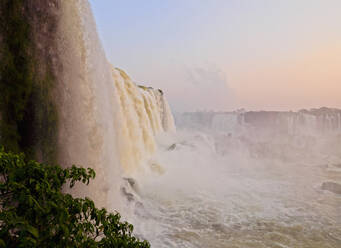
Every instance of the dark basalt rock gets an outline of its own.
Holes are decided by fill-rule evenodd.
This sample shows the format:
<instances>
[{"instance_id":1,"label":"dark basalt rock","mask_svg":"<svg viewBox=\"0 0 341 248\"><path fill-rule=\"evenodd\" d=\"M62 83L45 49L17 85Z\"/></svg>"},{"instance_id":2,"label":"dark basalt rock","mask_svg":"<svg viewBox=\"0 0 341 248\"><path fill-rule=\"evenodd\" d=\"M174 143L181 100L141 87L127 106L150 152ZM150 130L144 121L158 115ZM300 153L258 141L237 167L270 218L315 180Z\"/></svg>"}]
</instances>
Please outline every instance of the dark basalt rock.
<instances>
[{"instance_id":1,"label":"dark basalt rock","mask_svg":"<svg viewBox=\"0 0 341 248\"><path fill-rule=\"evenodd\" d=\"M127 198L129 202L132 201L134 201L134 196L131 192L130 194L125 187L121 187L121 191L123 195Z\"/></svg>"},{"instance_id":2,"label":"dark basalt rock","mask_svg":"<svg viewBox=\"0 0 341 248\"><path fill-rule=\"evenodd\" d=\"M341 195L341 184L340 184L333 182L324 182L321 187L323 189L321 190L326 190L334 193L337 194Z\"/></svg>"},{"instance_id":3,"label":"dark basalt rock","mask_svg":"<svg viewBox=\"0 0 341 248\"><path fill-rule=\"evenodd\" d=\"M58 50L58 30L61 11L61 0L0 0L0 111L1 115L0 124L0 143L6 149L16 153L23 152L28 159L34 159L42 162L55 163L57 159L58 113L55 102L56 93L55 89L58 77L63 68Z\"/></svg>"},{"instance_id":4,"label":"dark basalt rock","mask_svg":"<svg viewBox=\"0 0 341 248\"><path fill-rule=\"evenodd\" d=\"M139 188L137 183L135 179L131 178L122 178L127 181L129 185L129 187L137 193L139 193Z\"/></svg>"},{"instance_id":5,"label":"dark basalt rock","mask_svg":"<svg viewBox=\"0 0 341 248\"><path fill-rule=\"evenodd\" d=\"M136 183L135 179L131 178L122 178L127 181L132 188L134 188L134 186Z\"/></svg>"},{"instance_id":6,"label":"dark basalt rock","mask_svg":"<svg viewBox=\"0 0 341 248\"><path fill-rule=\"evenodd\" d=\"M334 164L334 167L341 168L341 163L339 164Z\"/></svg>"},{"instance_id":7,"label":"dark basalt rock","mask_svg":"<svg viewBox=\"0 0 341 248\"><path fill-rule=\"evenodd\" d=\"M173 151L176 147L176 144L172 144L167 150L169 151Z\"/></svg>"}]
</instances>

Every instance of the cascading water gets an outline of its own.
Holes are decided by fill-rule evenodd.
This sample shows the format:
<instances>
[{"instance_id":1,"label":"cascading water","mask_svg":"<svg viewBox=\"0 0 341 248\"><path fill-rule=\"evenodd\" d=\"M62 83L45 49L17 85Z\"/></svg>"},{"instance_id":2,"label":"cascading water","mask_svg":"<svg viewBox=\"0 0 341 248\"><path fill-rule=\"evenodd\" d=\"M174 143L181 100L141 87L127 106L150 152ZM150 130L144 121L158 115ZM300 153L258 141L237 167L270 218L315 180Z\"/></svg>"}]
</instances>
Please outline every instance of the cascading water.
<instances>
[{"instance_id":1,"label":"cascading water","mask_svg":"<svg viewBox=\"0 0 341 248\"><path fill-rule=\"evenodd\" d=\"M341 130L341 110L336 109L320 108L322 109L303 110L296 112L257 111L245 112L208 112L188 113L184 113L178 116L177 125L186 127L190 126L196 128L203 129L207 128L219 131L226 131L229 129L241 128L249 126L259 129L276 129L289 134L293 134L307 132L310 134L321 134L337 132Z\"/></svg>"},{"instance_id":2,"label":"cascading water","mask_svg":"<svg viewBox=\"0 0 341 248\"><path fill-rule=\"evenodd\" d=\"M60 73L56 90L59 119L59 160L62 165L78 164L96 169L97 179L88 186L78 188L72 193L93 198L98 205L120 210L123 216L134 224L136 233L151 242L153 247L338 247L341 241L340 200L337 186L333 183L341 178L339 172L341 160L339 152L340 144L341 114L336 111L323 111L292 113L255 113L239 112L234 114L198 113L181 115L176 121L186 130L175 133L174 120L164 94L161 90L135 84L124 71L113 67L108 63L98 38L95 25L88 2L84 0L62 0L58 40L59 53L63 67Z\"/></svg>"},{"instance_id":3,"label":"cascading water","mask_svg":"<svg viewBox=\"0 0 341 248\"><path fill-rule=\"evenodd\" d=\"M61 5L60 27L58 39L59 51L63 67L58 79L59 83L57 89L57 102L59 113L59 160L61 164L68 166L72 164L76 164L94 168L97 174L96 179L90 186L78 188L73 191L74 194L89 196L94 199L98 205L116 209L120 207L119 196L122 174L131 174L140 169L142 164L149 159L156 150L155 136L163 131L175 131L173 119L167 103L161 91L143 87L138 87L122 70L113 68L108 62L99 41L93 16L88 2L83 0L62 0Z\"/></svg>"},{"instance_id":4,"label":"cascading water","mask_svg":"<svg viewBox=\"0 0 341 248\"><path fill-rule=\"evenodd\" d=\"M270 247L341 248L341 110L323 108L294 112L249 112L241 111L226 113L205 112L187 113L176 116L178 129L176 133L173 117L163 91L134 83L125 72L110 65L100 44L89 4L86 0L54 0L47 3L41 0L32 9L34 14L42 18L33 18L31 25L35 33L40 26L44 31L35 36L37 55L42 57L39 61L48 61L53 72L57 72L55 85L38 88L48 100L41 109L45 110L54 99L58 114L58 160L63 167L75 164L95 168L98 177L88 186L79 186L72 190L73 195L88 196L95 200L97 206L119 211L123 217L134 224L135 234L150 241L153 247L208 247L212 248L231 247ZM41 6L50 11L48 18L49 25L36 25L43 17ZM55 29L58 25L57 41L55 46ZM54 148L54 141L50 146Z\"/></svg>"},{"instance_id":5,"label":"cascading water","mask_svg":"<svg viewBox=\"0 0 341 248\"><path fill-rule=\"evenodd\" d=\"M175 127L172 115L164 97L160 90L156 90L142 86L138 86L132 82L125 72L119 69L115 68L112 72L116 89L118 93L119 105L119 114L118 119L120 123L119 139L119 152L121 160L121 164L124 168L126 172L130 173L137 169L137 165L149 158L156 150L155 136L162 132L166 132L175 131Z\"/></svg>"},{"instance_id":6,"label":"cascading water","mask_svg":"<svg viewBox=\"0 0 341 248\"><path fill-rule=\"evenodd\" d=\"M341 243L341 183L341 132L324 122L331 129L318 130L316 118L306 114L253 113L252 118L243 114L198 112L179 115L176 119L181 125L176 135L160 140L161 148L152 158L163 166L163 173L150 175L136 176L138 186L134 193L138 196L127 201L135 213L129 217L139 234L150 241L154 247L236 247L240 248L251 247L303 247L308 248L329 247L338 248Z\"/></svg>"}]
</instances>

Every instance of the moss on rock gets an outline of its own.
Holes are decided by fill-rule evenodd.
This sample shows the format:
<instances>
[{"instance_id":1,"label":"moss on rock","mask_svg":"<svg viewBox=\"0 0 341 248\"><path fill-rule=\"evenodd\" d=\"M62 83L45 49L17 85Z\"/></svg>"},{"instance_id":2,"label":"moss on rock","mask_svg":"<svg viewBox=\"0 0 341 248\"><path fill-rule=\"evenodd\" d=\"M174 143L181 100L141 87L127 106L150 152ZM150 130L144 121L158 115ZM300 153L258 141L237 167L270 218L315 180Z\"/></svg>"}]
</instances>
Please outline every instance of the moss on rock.
<instances>
[{"instance_id":1,"label":"moss on rock","mask_svg":"<svg viewBox=\"0 0 341 248\"><path fill-rule=\"evenodd\" d=\"M55 84L56 74L55 65L57 61L54 52L58 17L56 16L59 0L2 0L0 4L0 117L0 144L10 151L17 152L24 152L28 158L46 162L54 162L56 157L55 150L57 135L57 113L53 98L53 89Z\"/></svg>"}]
</instances>

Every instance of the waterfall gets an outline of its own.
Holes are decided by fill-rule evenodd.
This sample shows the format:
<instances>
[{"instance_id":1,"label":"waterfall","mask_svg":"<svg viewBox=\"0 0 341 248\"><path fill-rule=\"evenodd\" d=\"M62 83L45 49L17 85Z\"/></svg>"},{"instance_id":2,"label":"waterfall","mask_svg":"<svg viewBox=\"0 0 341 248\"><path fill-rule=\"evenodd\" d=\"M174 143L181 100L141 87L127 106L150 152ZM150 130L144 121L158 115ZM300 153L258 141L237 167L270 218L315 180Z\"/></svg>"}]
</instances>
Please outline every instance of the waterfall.
<instances>
[{"instance_id":1,"label":"waterfall","mask_svg":"<svg viewBox=\"0 0 341 248\"><path fill-rule=\"evenodd\" d=\"M95 180L88 187L80 186L71 192L78 196L88 196L95 200L98 205L113 208L119 207L119 189L122 175L132 173L137 170L142 169L141 165L151 157L157 148L155 136L162 132L175 131L174 121L167 102L162 91L136 85L125 72L117 68L113 68L107 60L99 40L94 19L88 1L80 0L62 0L58 37L59 54L63 67L58 78L57 95L57 105L59 117L59 162L64 166L75 164L94 168L97 175Z\"/></svg>"},{"instance_id":2,"label":"waterfall","mask_svg":"<svg viewBox=\"0 0 341 248\"><path fill-rule=\"evenodd\" d=\"M321 108L319 109L303 110L295 112L265 111L232 112L195 112L178 114L176 119L177 125L181 128L192 128L202 130L210 129L219 132L232 133L237 134L251 128L264 131L270 131L274 134L299 135L317 136L330 135L334 135L339 133L341 128L341 109Z\"/></svg>"},{"instance_id":3,"label":"waterfall","mask_svg":"<svg viewBox=\"0 0 341 248\"><path fill-rule=\"evenodd\" d=\"M132 172L136 169L137 165L142 161L149 158L156 150L155 136L162 132L170 132L175 131L175 124L167 102L161 90L155 90L150 87L140 86L136 85L124 71L114 67L112 70L113 79L118 95L118 115L117 117L119 121L118 132L120 144L119 145L119 152L121 160L121 164L127 173Z\"/></svg>"}]
</instances>

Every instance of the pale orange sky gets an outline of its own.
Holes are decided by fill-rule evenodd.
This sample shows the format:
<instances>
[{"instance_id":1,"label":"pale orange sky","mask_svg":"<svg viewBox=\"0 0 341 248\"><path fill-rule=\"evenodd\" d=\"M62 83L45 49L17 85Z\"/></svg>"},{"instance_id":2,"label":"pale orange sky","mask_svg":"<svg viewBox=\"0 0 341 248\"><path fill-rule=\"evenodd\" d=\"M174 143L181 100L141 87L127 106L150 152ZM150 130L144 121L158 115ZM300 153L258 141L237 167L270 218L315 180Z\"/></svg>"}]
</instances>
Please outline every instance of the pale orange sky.
<instances>
[{"instance_id":1,"label":"pale orange sky","mask_svg":"<svg viewBox=\"0 0 341 248\"><path fill-rule=\"evenodd\" d=\"M341 108L341 0L182 0L142 1L138 0L124 1L103 0L99 1L90 0L96 18L98 30L109 60L112 64L125 70L136 82L164 90L173 110L178 111L213 110L234 110L240 108L255 110L259 109L272 110L292 110L325 106Z\"/></svg>"},{"instance_id":2,"label":"pale orange sky","mask_svg":"<svg viewBox=\"0 0 341 248\"><path fill-rule=\"evenodd\" d=\"M248 68L247 72L237 69L244 68L240 64L234 67L235 70L229 71L232 81L231 86L236 94L235 98L237 99L236 106L252 106L252 109L275 109L286 110L290 109L295 110L303 108L309 108L325 106L341 108L341 44L331 41L312 47L308 45L306 49L279 60L272 63L256 63Z\"/></svg>"}]
</instances>

